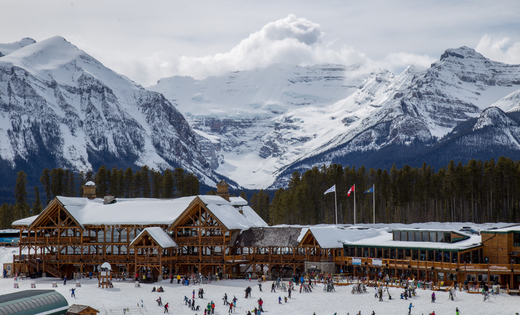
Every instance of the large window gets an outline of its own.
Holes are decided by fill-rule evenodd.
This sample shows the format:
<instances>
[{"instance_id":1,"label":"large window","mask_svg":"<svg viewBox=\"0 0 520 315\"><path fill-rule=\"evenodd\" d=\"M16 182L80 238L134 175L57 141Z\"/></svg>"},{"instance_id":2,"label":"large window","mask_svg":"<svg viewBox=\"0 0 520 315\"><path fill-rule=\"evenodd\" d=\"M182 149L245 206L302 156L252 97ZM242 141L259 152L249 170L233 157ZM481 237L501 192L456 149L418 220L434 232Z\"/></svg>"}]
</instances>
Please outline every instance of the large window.
<instances>
[{"instance_id":1,"label":"large window","mask_svg":"<svg viewBox=\"0 0 520 315\"><path fill-rule=\"evenodd\" d=\"M400 240L400 231L393 231L393 240L398 241Z\"/></svg>"}]
</instances>

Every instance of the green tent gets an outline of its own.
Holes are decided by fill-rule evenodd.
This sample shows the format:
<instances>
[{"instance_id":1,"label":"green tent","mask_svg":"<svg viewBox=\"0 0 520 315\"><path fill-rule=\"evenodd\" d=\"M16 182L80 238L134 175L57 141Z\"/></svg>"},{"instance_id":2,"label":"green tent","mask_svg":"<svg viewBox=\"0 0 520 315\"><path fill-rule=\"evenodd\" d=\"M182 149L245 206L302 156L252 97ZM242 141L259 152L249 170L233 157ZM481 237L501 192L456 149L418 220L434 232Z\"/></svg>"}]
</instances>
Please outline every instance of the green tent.
<instances>
[{"instance_id":1,"label":"green tent","mask_svg":"<svg viewBox=\"0 0 520 315\"><path fill-rule=\"evenodd\" d=\"M68 309L68 302L62 295L54 290L28 290L2 295L0 295L0 315L16 314L17 315L36 315L40 314L51 315L65 315Z\"/></svg>"}]
</instances>

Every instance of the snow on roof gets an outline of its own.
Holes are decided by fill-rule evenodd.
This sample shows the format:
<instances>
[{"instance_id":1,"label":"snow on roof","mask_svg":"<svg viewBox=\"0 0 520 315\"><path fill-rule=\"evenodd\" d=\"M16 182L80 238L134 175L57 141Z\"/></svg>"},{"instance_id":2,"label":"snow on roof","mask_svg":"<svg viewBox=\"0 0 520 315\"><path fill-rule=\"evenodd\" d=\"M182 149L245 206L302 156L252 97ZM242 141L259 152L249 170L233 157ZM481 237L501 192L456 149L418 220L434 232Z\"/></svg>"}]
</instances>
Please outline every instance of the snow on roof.
<instances>
[{"instance_id":1,"label":"snow on roof","mask_svg":"<svg viewBox=\"0 0 520 315\"><path fill-rule=\"evenodd\" d=\"M371 238L377 236L381 231L377 229L366 229L360 230L356 228L347 228L339 226L317 226L315 227L311 227L309 228L311 232L314 236L318 243L322 248L343 248L344 242L351 241L349 242L361 240L365 238Z\"/></svg>"},{"instance_id":2,"label":"snow on roof","mask_svg":"<svg viewBox=\"0 0 520 315\"><path fill-rule=\"evenodd\" d=\"M230 203L234 206L244 206L248 205L248 202L244 199L241 197L229 197L230 201Z\"/></svg>"},{"instance_id":3,"label":"snow on roof","mask_svg":"<svg viewBox=\"0 0 520 315\"><path fill-rule=\"evenodd\" d=\"M146 228L131 242L130 246L145 232L147 232L163 249L165 248L178 247L177 243L161 228L159 227L149 227L151 228Z\"/></svg>"},{"instance_id":4,"label":"snow on roof","mask_svg":"<svg viewBox=\"0 0 520 315\"><path fill-rule=\"evenodd\" d=\"M506 232L520 232L520 224L517 225L505 226L506 227L491 229L480 232L488 233L501 232L501 233Z\"/></svg>"},{"instance_id":5,"label":"snow on roof","mask_svg":"<svg viewBox=\"0 0 520 315\"><path fill-rule=\"evenodd\" d=\"M267 223L249 206L245 206L236 208L229 204L227 205L207 204L207 208L217 217L220 222L230 230L239 229L243 230L252 227L266 227ZM242 212L241 214L239 211L240 209Z\"/></svg>"},{"instance_id":6,"label":"snow on roof","mask_svg":"<svg viewBox=\"0 0 520 315\"><path fill-rule=\"evenodd\" d=\"M246 229L250 227L263 227L268 225L247 203L243 198L236 197L230 202L219 196L200 195L173 199L133 198L120 198L114 203L105 205L101 198L93 199L57 196L57 199L64 207L82 226L87 225L170 225L186 210L191 202L198 196L211 212L229 229ZM34 216L13 222L14 226L30 226L38 216Z\"/></svg>"},{"instance_id":7,"label":"snow on roof","mask_svg":"<svg viewBox=\"0 0 520 315\"><path fill-rule=\"evenodd\" d=\"M95 183L93 181L89 181L85 183L84 186L95 186Z\"/></svg>"},{"instance_id":8,"label":"snow on roof","mask_svg":"<svg viewBox=\"0 0 520 315\"><path fill-rule=\"evenodd\" d=\"M27 226L31 225L34 220L39 216L37 215L33 216L32 216L17 220L12 223L13 226Z\"/></svg>"},{"instance_id":9,"label":"snow on roof","mask_svg":"<svg viewBox=\"0 0 520 315\"><path fill-rule=\"evenodd\" d=\"M359 230L358 232L361 236L357 239L345 240L345 245L366 246L390 247L397 248L419 248L449 250L465 250L477 246L481 244L481 239L480 235L473 235L461 232L462 231L452 231L456 233L468 236L470 238L453 243L435 242L403 241L393 241L393 234L387 229L375 229ZM425 231L421 229L417 229L414 231ZM429 229L426 231L431 231L433 229Z\"/></svg>"},{"instance_id":10,"label":"snow on roof","mask_svg":"<svg viewBox=\"0 0 520 315\"><path fill-rule=\"evenodd\" d=\"M86 198L67 197L59 196L56 198L62 203L65 208L81 225L145 225L164 224L169 225L185 210L195 197L185 197L174 199L133 198L118 198L116 203L104 205L102 199L96 199L90 200Z\"/></svg>"}]
</instances>

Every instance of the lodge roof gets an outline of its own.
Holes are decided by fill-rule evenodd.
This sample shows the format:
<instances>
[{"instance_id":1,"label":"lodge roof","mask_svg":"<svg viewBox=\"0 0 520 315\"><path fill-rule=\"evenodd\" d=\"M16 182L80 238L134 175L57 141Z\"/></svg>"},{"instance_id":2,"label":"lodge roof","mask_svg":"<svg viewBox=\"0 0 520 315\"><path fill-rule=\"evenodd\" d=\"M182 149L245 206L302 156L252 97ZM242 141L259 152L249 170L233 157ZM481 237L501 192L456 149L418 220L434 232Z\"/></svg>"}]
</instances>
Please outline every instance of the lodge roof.
<instances>
[{"instance_id":1,"label":"lodge roof","mask_svg":"<svg viewBox=\"0 0 520 315\"><path fill-rule=\"evenodd\" d=\"M256 247L266 247L270 246L277 247L298 247L300 240L300 236L302 232L303 228L299 227L255 227L241 232L231 246Z\"/></svg>"},{"instance_id":2,"label":"lodge roof","mask_svg":"<svg viewBox=\"0 0 520 315\"><path fill-rule=\"evenodd\" d=\"M178 247L177 243L161 228L159 227L152 227L148 228L145 228L130 244L131 247L135 243L140 239L142 235L147 234L153 239L154 239L159 246L164 249L174 247Z\"/></svg>"},{"instance_id":3,"label":"lodge roof","mask_svg":"<svg viewBox=\"0 0 520 315\"><path fill-rule=\"evenodd\" d=\"M34 216L13 222L12 226L30 226L38 217L46 214L46 210L51 206L52 202L58 202L81 226L90 225L96 226L109 225L147 225L170 226L194 201L199 200L229 229L246 229L250 227L268 226L265 222L252 208L248 206L246 201L240 197L235 197L228 201L219 196L200 195L173 199L135 198L118 198L117 203L109 204L103 204L103 199L90 199L86 198L57 196L39 216Z\"/></svg>"}]
</instances>

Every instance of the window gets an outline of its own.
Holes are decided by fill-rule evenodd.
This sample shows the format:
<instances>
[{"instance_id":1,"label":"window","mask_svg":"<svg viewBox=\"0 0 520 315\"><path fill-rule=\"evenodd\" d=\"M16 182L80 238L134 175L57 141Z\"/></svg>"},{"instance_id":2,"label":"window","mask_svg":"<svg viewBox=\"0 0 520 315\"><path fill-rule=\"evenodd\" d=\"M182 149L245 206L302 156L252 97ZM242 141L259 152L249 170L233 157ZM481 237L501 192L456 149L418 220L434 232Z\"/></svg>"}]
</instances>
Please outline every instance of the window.
<instances>
[{"instance_id":1,"label":"window","mask_svg":"<svg viewBox=\"0 0 520 315\"><path fill-rule=\"evenodd\" d=\"M400 240L400 231L393 231L393 240L398 241Z\"/></svg>"},{"instance_id":2,"label":"window","mask_svg":"<svg viewBox=\"0 0 520 315\"><path fill-rule=\"evenodd\" d=\"M437 235L437 242L443 242L443 238L444 234L445 233L440 232L436 233Z\"/></svg>"},{"instance_id":3,"label":"window","mask_svg":"<svg viewBox=\"0 0 520 315\"><path fill-rule=\"evenodd\" d=\"M444 242L449 243L451 243L451 233L444 233Z\"/></svg>"},{"instance_id":4,"label":"window","mask_svg":"<svg viewBox=\"0 0 520 315\"><path fill-rule=\"evenodd\" d=\"M520 232L517 232L513 233L513 246L518 247L520 247Z\"/></svg>"},{"instance_id":5,"label":"window","mask_svg":"<svg viewBox=\"0 0 520 315\"><path fill-rule=\"evenodd\" d=\"M407 232L405 231L401 231L401 241L407 241Z\"/></svg>"},{"instance_id":6,"label":"window","mask_svg":"<svg viewBox=\"0 0 520 315\"><path fill-rule=\"evenodd\" d=\"M434 232L429 232L430 236L429 234L429 242L436 242L436 233Z\"/></svg>"},{"instance_id":7,"label":"window","mask_svg":"<svg viewBox=\"0 0 520 315\"><path fill-rule=\"evenodd\" d=\"M408 235L408 241L414 241L414 233L415 232L411 231L407 233Z\"/></svg>"},{"instance_id":8,"label":"window","mask_svg":"<svg viewBox=\"0 0 520 315\"><path fill-rule=\"evenodd\" d=\"M422 232L422 241L424 242L428 242L428 232Z\"/></svg>"},{"instance_id":9,"label":"window","mask_svg":"<svg viewBox=\"0 0 520 315\"><path fill-rule=\"evenodd\" d=\"M415 232L415 236L414 240L417 241L421 241L421 232Z\"/></svg>"}]
</instances>

